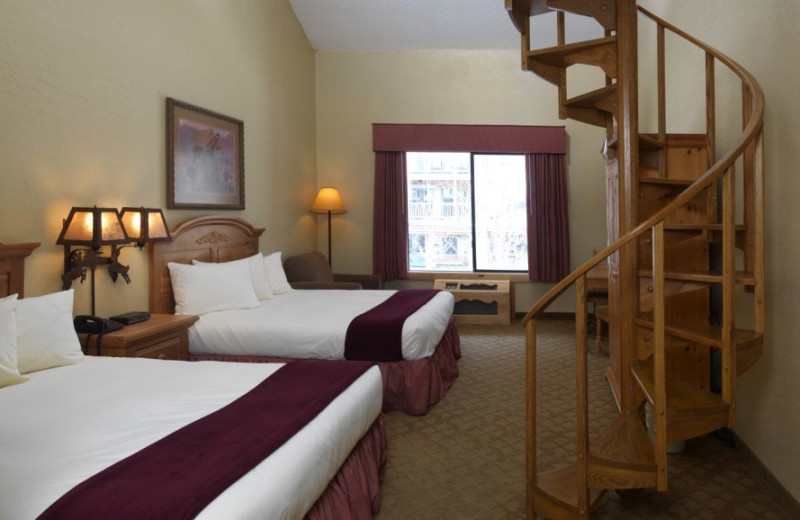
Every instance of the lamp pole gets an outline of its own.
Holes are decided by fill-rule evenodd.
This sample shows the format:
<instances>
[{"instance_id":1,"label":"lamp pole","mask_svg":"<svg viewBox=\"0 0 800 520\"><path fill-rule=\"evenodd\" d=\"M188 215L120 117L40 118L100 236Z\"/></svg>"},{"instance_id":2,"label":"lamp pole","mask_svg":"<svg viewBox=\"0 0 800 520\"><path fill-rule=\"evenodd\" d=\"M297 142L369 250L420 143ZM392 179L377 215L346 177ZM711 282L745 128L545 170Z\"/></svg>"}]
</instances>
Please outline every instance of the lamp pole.
<instances>
[{"instance_id":1,"label":"lamp pole","mask_svg":"<svg viewBox=\"0 0 800 520\"><path fill-rule=\"evenodd\" d=\"M331 225L332 221L331 219L332 211L328 209L327 213L328 217L328 256L329 266L332 267L332 236Z\"/></svg>"}]
</instances>

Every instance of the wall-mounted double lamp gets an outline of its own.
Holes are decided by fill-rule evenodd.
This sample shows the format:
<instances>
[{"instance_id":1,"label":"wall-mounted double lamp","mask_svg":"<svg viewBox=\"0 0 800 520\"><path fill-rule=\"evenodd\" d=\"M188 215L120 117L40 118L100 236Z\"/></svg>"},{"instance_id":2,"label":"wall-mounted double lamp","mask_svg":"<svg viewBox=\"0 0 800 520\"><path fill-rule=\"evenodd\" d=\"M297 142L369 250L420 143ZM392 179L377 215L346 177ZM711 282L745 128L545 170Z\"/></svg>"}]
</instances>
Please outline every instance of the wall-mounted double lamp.
<instances>
[{"instance_id":1,"label":"wall-mounted double lamp","mask_svg":"<svg viewBox=\"0 0 800 520\"><path fill-rule=\"evenodd\" d=\"M141 249L145 243L172 240L161 209L125 207L121 213L115 208L101 208L95 207L73 207L64 223L56 244L65 246L64 263L64 272L62 276L62 290L69 289L75 279L80 278L81 283L86 279L87 269L90 270L92 286L91 305L91 313L95 315L95 303L94 274L97 266L107 265L110 276L115 283L119 275L129 284L128 267L119 262L119 255L123 246L134 244ZM111 246L110 256L104 256L102 246ZM81 248L72 249L75 245Z\"/></svg>"}]
</instances>

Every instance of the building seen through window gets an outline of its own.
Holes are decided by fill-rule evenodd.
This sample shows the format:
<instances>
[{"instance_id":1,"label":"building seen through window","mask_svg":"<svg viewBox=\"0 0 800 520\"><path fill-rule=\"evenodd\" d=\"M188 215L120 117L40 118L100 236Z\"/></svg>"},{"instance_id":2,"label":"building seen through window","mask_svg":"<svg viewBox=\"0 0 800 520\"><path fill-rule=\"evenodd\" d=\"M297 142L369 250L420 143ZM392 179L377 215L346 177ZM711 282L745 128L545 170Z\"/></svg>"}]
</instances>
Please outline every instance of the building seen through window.
<instances>
[{"instance_id":1,"label":"building seen through window","mask_svg":"<svg viewBox=\"0 0 800 520\"><path fill-rule=\"evenodd\" d=\"M409 269L415 271L471 272L476 271L527 271L527 239L525 163L524 155L456 153L407 152L408 233Z\"/></svg>"}]
</instances>

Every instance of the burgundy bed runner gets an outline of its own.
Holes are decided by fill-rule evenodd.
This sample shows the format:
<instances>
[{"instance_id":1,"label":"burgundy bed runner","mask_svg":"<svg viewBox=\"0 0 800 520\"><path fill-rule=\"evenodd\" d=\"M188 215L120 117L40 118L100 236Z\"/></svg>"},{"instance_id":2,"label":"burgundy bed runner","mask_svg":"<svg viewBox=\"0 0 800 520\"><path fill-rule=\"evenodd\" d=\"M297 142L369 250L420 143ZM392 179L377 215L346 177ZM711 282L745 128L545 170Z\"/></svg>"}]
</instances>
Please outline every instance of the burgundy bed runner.
<instances>
[{"instance_id":1,"label":"burgundy bed runner","mask_svg":"<svg viewBox=\"0 0 800 520\"><path fill-rule=\"evenodd\" d=\"M435 296L440 290L428 289L406 289L398 291L380 304L353 319L347 329L345 341L345 359L352 360L390 362L403 360L402 347L402 331L405 319L416 311Z\"/></svg>"},{"instance_id":2,"label":"burgundy bed runner","mask_svg":"<svg viewBox=\"0 0 800 520\"><path fill-rule=\"evenodd\" d=\"M63 496L41 515L39 519L80 520L192 519L221 493L283 444L327 406L333 399L369 368L372 364L338 361L301 360L285 365L250 391L228 405L186 426L84 481Z\"/></svg>"}]
</instances>

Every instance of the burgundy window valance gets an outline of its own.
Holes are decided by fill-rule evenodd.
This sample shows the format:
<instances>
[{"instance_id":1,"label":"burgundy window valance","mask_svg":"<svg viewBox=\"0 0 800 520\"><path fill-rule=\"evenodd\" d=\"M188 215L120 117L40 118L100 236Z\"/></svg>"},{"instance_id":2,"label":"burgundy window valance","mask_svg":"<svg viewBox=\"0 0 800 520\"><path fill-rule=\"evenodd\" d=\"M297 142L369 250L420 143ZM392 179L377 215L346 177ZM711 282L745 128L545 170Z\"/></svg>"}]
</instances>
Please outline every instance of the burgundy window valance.
<instances>
[{"instance_id":1,"label":"burgundy window valance","mask_svg":"<svg viewBox=\"0 0 800 520\"><path fill-rule=\"evenodd\" d=\"M387 124L373 123L373 151L378 152L390 151L479 152L520 153L543 153L566 154L566 135L564 126L469 125L415 124Z\"/></svg>"}]
</instances>

